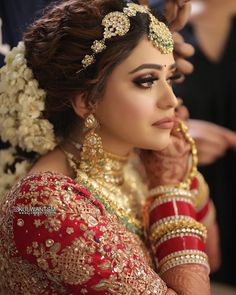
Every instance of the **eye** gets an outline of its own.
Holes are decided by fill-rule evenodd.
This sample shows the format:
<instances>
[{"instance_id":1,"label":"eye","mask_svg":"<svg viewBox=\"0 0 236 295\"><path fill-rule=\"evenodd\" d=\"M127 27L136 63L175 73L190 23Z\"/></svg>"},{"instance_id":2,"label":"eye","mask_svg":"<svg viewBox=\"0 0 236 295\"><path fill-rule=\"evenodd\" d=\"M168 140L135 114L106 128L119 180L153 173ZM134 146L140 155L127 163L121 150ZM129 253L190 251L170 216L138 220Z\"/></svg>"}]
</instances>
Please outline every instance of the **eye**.
<instances>
[{"instance_id":1,"label":"eye","mask_svg":"<svg viewBox=\"0 0 236 295\"><path fill-rule=\"evenodd\" d=\"M157 82L158 78L154 76L150 75L142 78L138 78L133 81L137 86L142 88L147 89L151 88L155 82L156 80Z\"/></svg>"},{"instance_id":2,"label":"eye","mask_svg":"<svg viewBox=\"0 0 236 295\"><path fill-rule=\"evenodd\" d=\"M179 79L180 77L181 79L181 74L178 72L175 73L167 79L167 82L171 85L173 85L175 81Z\"/></svg>"}]
</instances>

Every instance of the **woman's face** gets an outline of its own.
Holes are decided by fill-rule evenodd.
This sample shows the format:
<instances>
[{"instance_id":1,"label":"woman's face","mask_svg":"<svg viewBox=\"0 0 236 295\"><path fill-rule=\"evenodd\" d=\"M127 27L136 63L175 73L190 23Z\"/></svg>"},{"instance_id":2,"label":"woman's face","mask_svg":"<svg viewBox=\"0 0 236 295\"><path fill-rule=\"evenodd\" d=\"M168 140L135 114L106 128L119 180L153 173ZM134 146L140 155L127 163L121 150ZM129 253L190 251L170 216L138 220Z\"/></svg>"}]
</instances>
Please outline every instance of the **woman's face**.
<instances>
[{"instance_id":1,"label":"woman's face","mask_svg":"<svg viewBox=\"0 0 236 295\"><path fill-rule=\"evenodd\" d=\"M171 129L173 128L174 110L177 104L177 100L172 90L171 82L176 78L176 69L173 54L161 54L159 50L154 47L148 39L143 38L132 52L129 57L116 67L108 78L104 94L101 99L96 109L95 114L102 127L97 131L101 136L105 150L119 154L126 154L134 147L143 149L160 150L167 146L169 142Z\"/></svg>"}]
</instances>

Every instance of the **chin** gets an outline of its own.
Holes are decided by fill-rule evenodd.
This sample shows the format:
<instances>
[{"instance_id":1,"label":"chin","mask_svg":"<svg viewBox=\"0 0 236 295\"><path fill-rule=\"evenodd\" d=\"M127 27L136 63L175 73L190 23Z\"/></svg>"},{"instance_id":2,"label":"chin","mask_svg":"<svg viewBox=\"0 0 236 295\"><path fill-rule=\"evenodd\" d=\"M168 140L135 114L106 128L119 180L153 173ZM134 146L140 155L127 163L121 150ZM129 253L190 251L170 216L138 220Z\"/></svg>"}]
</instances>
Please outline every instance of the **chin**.
<instances>
[{"instance_id":1,"label":"chin","mask_svg":"<svg viewBox=\"0 0 236 295\"><path fill-rule=\"evenodd\" d=\"M160 151L164 149L170 144L171 140L170 133L167 135L165 135L158 137L159 138L155 141L157 142L153 142L152 147L149 149L153 150Z\"/></svg>"},{"instance_id":2,"label":"chin","mask_svg":"<svg viewBox=\"0 0 236 295\"><path fill-rule=\"evenodd\" d=\"M149 150L160 151L166 148L170 143L170 137L166 140L165 140L149 143L145 145L142 145L141 149Z\"/></svg>"}]
</instances>

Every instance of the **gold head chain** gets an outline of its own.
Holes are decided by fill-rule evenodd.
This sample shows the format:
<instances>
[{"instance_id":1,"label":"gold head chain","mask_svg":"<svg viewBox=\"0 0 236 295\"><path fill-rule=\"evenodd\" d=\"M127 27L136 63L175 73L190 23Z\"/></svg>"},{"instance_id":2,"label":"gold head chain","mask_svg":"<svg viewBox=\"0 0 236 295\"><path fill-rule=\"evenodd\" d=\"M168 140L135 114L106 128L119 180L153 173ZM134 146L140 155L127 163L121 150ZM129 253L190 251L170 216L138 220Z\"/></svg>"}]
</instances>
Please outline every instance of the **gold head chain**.
<instances>
[{"instance_id":1,"label":"gold head chain","mask_svg":"<svg viewBox=\"0 0 236 295\"><path fill-rule=\"evenodd\" d=\"M95 40L92 45L91 48L93 52L91 55L86 55L82 60L82 64L83 68L82 70L86 68L95 62L95 58L96 54L100 53L105 50L107 46L106 46L105 42L106 40L116 36L123 36L129 32L130 28L130 17L136 16L137 13L143 13L148 15L150 21L148 38L153 44L153 45L159 49L161 53L166 54L173 52L173 40L171 32L165 24L152 15L148 7L146 6L140 5L133 3L128 3L126 7L123 10L123 12L119 11L109 12L102 20L102 26L104 27L103 36L102 40ZM81 71L80 69L77 73Z\"/></svg>"}]
</instances>

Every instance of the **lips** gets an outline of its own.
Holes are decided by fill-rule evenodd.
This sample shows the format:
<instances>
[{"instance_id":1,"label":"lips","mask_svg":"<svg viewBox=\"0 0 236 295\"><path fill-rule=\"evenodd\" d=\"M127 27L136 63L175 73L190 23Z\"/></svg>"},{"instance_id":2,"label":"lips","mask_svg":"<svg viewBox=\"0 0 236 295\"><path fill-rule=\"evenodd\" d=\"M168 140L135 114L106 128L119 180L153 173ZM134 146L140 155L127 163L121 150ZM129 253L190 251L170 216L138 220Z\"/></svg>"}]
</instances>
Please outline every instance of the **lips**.
<instances>
[{"instance_id":1,"label":"lips","mask_svg":"<svg viewBox=\"0 0 236 295\"><path fill-rule=\"evenodd\" d=\"M163 129L172 129L174 126L175 121L174 117L168 117L164 118L158 121L153 124L152 125L152 126L157 127Z\"/></svg>"}]
</instances>

